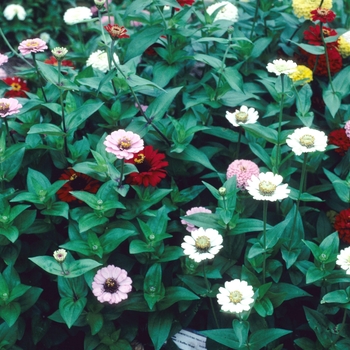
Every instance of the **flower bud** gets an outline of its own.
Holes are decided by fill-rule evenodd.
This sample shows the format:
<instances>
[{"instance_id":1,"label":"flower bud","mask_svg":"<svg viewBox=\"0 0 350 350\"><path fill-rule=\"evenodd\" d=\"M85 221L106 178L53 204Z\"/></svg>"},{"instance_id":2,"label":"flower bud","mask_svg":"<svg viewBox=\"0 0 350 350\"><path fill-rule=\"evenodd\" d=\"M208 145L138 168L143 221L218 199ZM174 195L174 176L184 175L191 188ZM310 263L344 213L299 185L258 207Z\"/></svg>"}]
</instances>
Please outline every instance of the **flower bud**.
<instances>
[{"instance_id":1,"label":"flower bud","mask_svg":"<svg viewBox=\"0 0 350 350\"><path fill-rule=\"evenodd\" d=\"M219 194L224 197L225 196L227 191L225 187L220 187L218 190Z\"/></svg>"},{"instance_id":2,"label":"flower bud","mask_svg":"<svg viewBox=\"0 0 350 350\"><path fill-rule=\"evenodd\" d=\"M96 6L98 9L102 9L104 7L105 1L106 0L94 0L94 2Z\"/></svg>"},{"instance_id":3,"label":"flower bud","mask_svg":"<svg viewBox=\"0 0 350 350\"><path fill-rule=\"evenodd\" d=\"M68 53L68 50L66 48L62 47L57 47L55 48L51 51L53 55L58 61L62 60L64 56Z\"/></svg>"},{"instance_id":4,"label":"flower bud","mask_svg":"<svg viewBox=\"0 0 350 350\"><path fill-rule=\"evenodd\" d=\"M53 256L56 261L60 263L63 263L65 260L67 255L67 251L64 249L59 249L55 251L54 250Z\"/></svg>"}]
</instances>

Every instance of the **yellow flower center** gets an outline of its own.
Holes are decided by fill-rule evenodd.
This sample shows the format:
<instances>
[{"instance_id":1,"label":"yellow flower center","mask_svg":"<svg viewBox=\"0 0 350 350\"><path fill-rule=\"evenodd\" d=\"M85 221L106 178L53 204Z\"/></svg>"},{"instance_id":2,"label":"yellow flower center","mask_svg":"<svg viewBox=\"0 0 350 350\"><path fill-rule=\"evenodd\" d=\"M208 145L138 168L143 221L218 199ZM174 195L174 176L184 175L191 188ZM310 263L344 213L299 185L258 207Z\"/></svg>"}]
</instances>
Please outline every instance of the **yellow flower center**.
<instances>
[{"instance_id":1,"label":"yellow flower center","mask_svg":"<svg viewBox=\"0 0 350 350\"><path fill-rule=\"evenodd\" d=\"M145 156L144 154L138 154L136 158L134 158L134 162L138 164L142 164L144 162Z\"/></svg>"},{"instance_id":2,"label":"yellow flower center","mask_svg":"<svg viewBox=\"0 0 350 350\"><path fill-rule=\"evenodd\" d=\"M329 15L327 14L331 11L329 10L324 8L321 8L317 9L317 11L318 15L323 16Z\"/></svg>"},{"instance_id":3,"label":"yellow flower center","mask_svg":"<svg viewBox=\"0 0 350 350\"><path fill-rule=\"evenodd\" d=\"M118 145L118 146L120 150L129 149L131 146L131 140L125 137L121 139L120 139L117 145Z\"/></svg>"},{"instance_id":4,"label":"yellow flower center","mask_svg":"<svg viewBox=\"0 0 350 350\"><path fill-rule=\"evenodd\" d=\"M11 86L14 91L20 91L21 89L21 85L18 83L12 83Z\"/></svg>"},{"instance_id":5,"label":"yellow flower center","mask_svg":"<svg viewBox=\"0 0 350 350\"><path fill-rule=\"evenodd\" d=\"M242 122L242 123L246 122L248 118L248 114L244 112L238 112L236 115L236 121L238 122Z\"/></svg>"},{"instance_id":6,"label":"yellow flower center","mask_svg":"<svg viewBox=\"0 0 350 350\"><path fill-rule=\"evenodd\" d=\"M271 182L269 181L264 181L266 180L259 182L259 190L261 194L265 196L269 196L273 195L275 191L277 186Z\"/></svg>"},{"instance_id":7,"label":"yellow flower center","mask_svg":"<svg viewBox=\"0 0 350 350\"><path fill-rule=\"evenodd\" d=\"M74 174L71 175L69 179L71 181L75 180L78 176L78 175L74 173Z\"/></svg>"},{"instance_id":8,"label":"yellow flower center","mask_svg":"<svg viewBox=\"0 0 350 350\"><path fill-rule=\"evenodd\" d=\"M206 236L199 236L196 240L195 245L198 250L203 251L207 251L210 247L210 239Z\"/></svg>"},{"instance_id":9,"label":"yellow flower center","mask_svg":"<svg viewBox=\"0 0 350 350\"><path fill-rule=\"evenodd\" d=\"M0 104L0 112L7 113L9 111L10 105L6 103L2 102Z\"/></svg>"},{"instance_id":10,"label":"yellow flower center","mask_svg":"<svg viewBox=\"0 0 350 350\"><path fill-rule=\"evenodd\" d=\"M229 298L230 302L235 303L233 304L237 304L242 301L243 297L241 293L238 291L234 291L230 293Z\"/></svg>"},{"instance_id":11,"label":"yellow flower center","mask_svg":"<svg viewBox=\"0 0 350 350\"><path fill-rule=\"evenodd\" d=\"M314 144L315 138L311 135L305 134L307 135L303 135L300 139L300 144L305 147L308 148L310 148L314 146Z\"/></svg>"},{"instance_id":12,"label":"yellow flower center","mask_svg":"<svg viewBox=\"0 0 350 350\"><path fill-rule=\"evenodd\" d=\"M26 45L28 47L34 47L32 48L37 47L40 45L35 41L29 41L31 42L27 42Z\"/></svg>"}]
</instances>

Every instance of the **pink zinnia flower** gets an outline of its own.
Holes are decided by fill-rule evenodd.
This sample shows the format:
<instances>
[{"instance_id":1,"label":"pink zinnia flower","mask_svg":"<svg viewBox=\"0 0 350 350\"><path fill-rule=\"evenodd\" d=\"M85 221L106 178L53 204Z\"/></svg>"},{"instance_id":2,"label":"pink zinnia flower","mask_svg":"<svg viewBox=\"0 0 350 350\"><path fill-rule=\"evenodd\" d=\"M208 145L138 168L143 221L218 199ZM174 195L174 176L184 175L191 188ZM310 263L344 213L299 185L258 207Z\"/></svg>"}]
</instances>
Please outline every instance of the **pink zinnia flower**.
<instances>
[{"instance_id":1,"label":"pink zinnia flower","mask_svg":"<svg viewBox=\"0 0 350 350\"><path fill-rule=\"evenodd\" d=\"M6 63L8 62L8 56L1 54L0 55L0 66L1 66Z\"/></svg>"},{"instance_id":2,"label":"pink zinnia flower","mask_svg":"<svg viewBox=\"0 0 350 350\"><path fill-rule=\"evenodd\" d=\"M108 266L100 269L97 272L92 283L92 291L93 293L101 303L106 302L110 304L116 304L128 298L128 294L132 289L132 282L131 278L127 276L127 271L113 265Z\"/></svg>"},{"instance_id":3,"label":"pink zinnia flower","mask_svg":"<svg viewBox=\"0 0 350 350\"><path fill-rule=\"evenodd\" d=\"M22 106L18 101L17 99L11 98L0 98L0 117L4 118L5 117L14 114L19 113L20 109Z\"/></svg>"},{"instance_id":4,"label":"pink zinnia flower","mask_svg":"<svg viewBox=\"0 0 350 350\"><path fill-rule=\"evenodd\" d=\"M42 52L46 49L48 49L48 47L45 41L44 41L39 38L36 38L32 39L28 39L21 42L18 48L22 55L26 55L32 53Z\"/></svg>"},{"instance_id":5,"label":"pink zinnia flower","mask_svg":"<svg viewBox=\"0 0 350 350\"><path fill-rule=\"evenodd\" d=\"M346 135L349 139L350 137L350 120L348 121L347 121L344 128L346 133Z\"/></svg>"},{"instance_id":6,"label":"pink zinnia flower","mask_svg":"<svg viewBox=\"0 0 350 350\"><path fill-rule=\"evenodd\" d=\"M198 213L212 213L212 211L203 207L194 207L186 211L186 216ZM181 220L181 222L183 225L187 225L186 229L189 233L190 232L197 230L198 228L194 225L190 223L185 220Z\"/></svg>"},{"instance_id":7,"label":"pink zinnia flower","mask_svg":"<svg viewBox=\"0 0 350 350\"><path fill-rule=\"evenodd\" d=\"M140 137L140 136L130 131L126 131L122 129L113 132L105 138L104 144L107 152L115 154L118 159L129 159L133 158L134 154L144 149L144 141Z\"/></svg>"},{"instance_id":8,"label":"pink zinnia flower","mask_svg":"<svg viewBox=\"0 0 350 350\"><path fill-rule=\"evenodd\" d=\"M232 178L230 177L236 176L236 180L237 188L242 189L240 190L245 190L248 184L247 180L248 181L253 175L258 176L260 172L258 166L253 162L249 160L245 160L244 159L240 160L236 160L231 163L228 168L226 173L227 179Z\"/></svg>"},{"instance_id":9,"label":"pink zinnia flower","mask_svg":"<svg viewBox=\"0 0 350 350\"><path fill-rule=\"evenodd\" d=\"M4 79L7 78L7 74L5 70L1 68L0 69L0 79Z\"/></svg>"}]
</instances>

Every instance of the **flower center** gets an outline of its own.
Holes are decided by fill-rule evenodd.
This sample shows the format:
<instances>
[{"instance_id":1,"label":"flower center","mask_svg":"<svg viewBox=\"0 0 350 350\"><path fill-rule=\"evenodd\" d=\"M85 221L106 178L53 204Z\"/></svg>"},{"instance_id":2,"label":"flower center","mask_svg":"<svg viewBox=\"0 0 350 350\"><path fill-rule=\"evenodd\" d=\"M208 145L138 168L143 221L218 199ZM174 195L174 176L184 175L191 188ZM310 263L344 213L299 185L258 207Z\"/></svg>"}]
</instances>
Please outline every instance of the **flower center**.
<instances>
[{"instance_id":1,"label":"flower center","mask_svg":"<svg viewBox=\"0 0 350 350\"><path fill-rule=\"evenodd\" d=\"M75 180L78 176L78 175L74 173L74 174L71 175L69 179L71 181Z\"/></svg>"},{"instance_id":2,"label":"flower center","mask_svg":"<svg viewBox=\"0 0 350 350\"><path fill-rule=\"evenodd\" d=\"M120 139L117 145L118 146L120 150L129 149L131 146L131 140L125 137L121 139Z\"/></svg>"},{"instance_id":3,"label":"flower center","mask_svg":"<svg viewBox=\"0 0 350 350\"><path fill-rule=\"evenodd\" d=\"M143 163L145 159L145 155L141 153L142 154L138 154L137 157L134 158L134 162L138 164L142 164Z\"/></svg>"},{"instance_id":4,"label":"flower center","mask_svg":"<svg viewBox=\"0 0 350 350\"><path fill-rule=\"evenodd\" d=\"M244 112L238 112L236 115L236 121L239 122L243 122L243 123L247 121L248 118L248 114Z\"/></svg>"},{"instance_id":5,"label":"flower center","mask_svg":"<svg viewBox=\"0 0 350 350\"><path fill-rule=\"evenodd\" d=\"M196 240L195 245L198 250L201 251L205 252L206 251L210 248L210 239L206 236L199 236Z\"/></svg>"},{"instance_id":6,"label":"flower center","mask_svg":"<svg viewBox=\"0 0 350 350\"><path fill-rule=\"evenodd\" d=\"M0 113L1 113L5 114L9 112L10 106L9 104L2 102L0 104Z\"/></svg>"},{"instance_id":7,"label":"flower center","mask_svg":"<svg viewBox=\"0 0 350 350\"><path fill-rule=\"evenodd\" d=\"M241 293L238 291L234 291L232 292L231 292L229 296L230 302L235 303L233 304L237 304L242 301L243 297Z\"/></svg>"},{"instance_id":8,"label":"flower center","mask_svg":"<svg viewBox=\"0 0 350 350\"><path fill-rule=\"evenodd\" d=\"M314 146L314 144L315 138L311 135L305 134L307 135L303 135L300 139L300 144L305 147L308 148L310 148Z\"/></svg>"},{"instance_id":9,"label":"flower center","mask_svg":"<svg viewBox=\"0 0 350 350\"><path fill-rule=\"evenodd\" d=\"M32 48L37 47L40 45L38 43L34 41L31 41L25 44L27 45L25 46L30 47L34 47Z\"/></svg>"},{"instance_id":10,"label":"flower center","mask_svg":"<svg viewBox=\"0 0 350 350\"><path fill-rule=\"evenodd\" d=\"M240 170L241 172L245 172L247 170L245 166L240 166Z\"/></svg>"},{"instance_id":11,"label":"flower center","mask_svg":"<svg viewBox=\"0 0 350 350\"><path fill-rule=\"evenodd\" d=\"M21 89L21 85L18 83L12 83L11 86L12 87L14 91L20 91Z\"/></svg>"},{"instance_id":12,"label":"flower center","mask_svg":"<svg viewBox=\"0 0 350 350\"><path fill-rule=\"evenodd\" d=\"M321 16L327 16L330 11L328 9L324 9L321 8L317 9L317 14Z\"/></svg>"},{"instance_id":13,"label":"flower center","mask_svg":"<svg viewBox=\"0 0 350 350\"><path fill-rule=\"evenodd\" d=\"M104 284L104 288L105 292L114 293L118 290L118 286L117 282L113 279L111 278L107 278Z\"/></svg>"},{"instance_id":14,"label":"flower center","mask_svg":"<svg viewBox=\"0 0 350 350\"><path fill-rule=\"evenodd\" d=\"M264 181L266 180L259 182L259 190L261 194L265 196L269 196L273 195L276 189L276 185L268 181Z\"/></svg>"}]
</instances>

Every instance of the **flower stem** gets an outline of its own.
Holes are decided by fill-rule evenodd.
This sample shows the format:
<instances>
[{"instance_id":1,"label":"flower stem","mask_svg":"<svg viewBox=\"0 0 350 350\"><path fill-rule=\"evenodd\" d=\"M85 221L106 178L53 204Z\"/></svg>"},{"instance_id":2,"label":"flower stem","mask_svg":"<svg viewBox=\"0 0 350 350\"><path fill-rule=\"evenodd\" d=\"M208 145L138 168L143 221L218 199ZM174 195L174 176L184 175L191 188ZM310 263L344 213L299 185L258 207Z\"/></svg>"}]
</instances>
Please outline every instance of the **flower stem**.
<instances>
[{"instance_id":1,"label":"flower stem","mask_svg":"<svg viewBox=\"0 0 350 350\"><path fill-rule=\"evenodd\" d=\"M263 246L264 250L263 257L263 272L262 270L263 276L263 284L265 284L266 276L266 248L267 250L266 243L266 233L267 215L267 202L265 199L263 202Z\"/></svg>"},{"instance_id":2,"label":"flower stem","mask_svg":"<svg viewBox=\"0 0 350 350\"><path fill-rule=\"evenodd\" d=\"M4 118L6 127L7 133L10 137L15 145L15 143L16 143L14 138L9 129L8 122L7 118L6 117Z\"/></svg>"},{"instance_id":3,"label":"flower stem","mask_svg":"<svg viewBox=\"0 0 350 350\"><path fill-rule=\"evenodd\" d=\"M101 32L105 46L107 43L105 33L102 21L102 16L100 8L98 11L99 20L101 29Z\"/></svg>"},{"instance_id":4,"label":"flower stem","mask_svg":"<svg viewBox=\"0 0 350 350\"><path fill-rule=\"evenodd\" d=\"M57 64L58 62L58 83L60 94L61 115L62 119L63 129L64 133L66 134L67 131L65 121L65 116L63 100L63 93L61 87L61 59L58 59ZM67 158L68 154L67 135L64 136L65 154Z\"/></svg>"},{"instance_id":5,"label":"flower stem","mask_svg":"<svg viewBox=\"0 0 350 350\"><path fill-rule=\"evenodd\" d=\"M114 52L114 40L111 41L110 51L107 50L108 54L108 60L109 70L113 69L112 68L112 59L114 63L115 64L113 56ZM113 88L114 94L117 95L117 91L113 81L113 79L111 79L111 83Z\"/></svg>"},{"instance_id":6,"label":"flower stem","mask_svg":"<svg viewBox=\"0 0 350 350\"><path fill-rule=\"evenodd\" d=\"M257 21L258 13L260 2L260 0L256 0L256 5L254 17L253 23L250 34L249 39L252 40L253 35L255 27Z\"/></svg>"},{"instance_id":7,"label":"flower stem","mask_svg":"<svg viewBox=\"0 0 350 350\"><path fill-rule=\"evenodd\" d=\"M239 132L237 144L236 151L236 159L239 159L240 146L242 134L242 128L243 127L239 126Z\"/></svg>"},{"instance_id":8,"label":"flower stem","mask_svg":"<svg viewBox=\"0 0 350 350\"><path fill-rule=\"evenodd\" d=\"M281 77L281 87L282 93L281 91L280 110L278 122L278 130L276 154L276 162L274 168L274 172L276 175L279 171L279 169L281 158L281 131L283 115L284 101L285 96L284 89L284 74L282 74Z\"/></svg>"},{"instance_id":9,"label":"flower stem","mask_svg":"<svg viewBox=\"0 0 350 350\"><path fill-rule=\"evenodd\" d=\"M123 158L122 160L120 174L119 182L118 184L118 188L121 188L122 186L123 177L124 169L124 165L125 163Z\"/></svg>"},{"instance_id":10,"label":"flower stem","mask_svg":"<svg viewBox=\"0 0 350 350\"><path fill-rule=\"evenodd\" d=\"M45 101L46 103L48 102L43 86L40 81L41 80L40 76L41 77L40 71L39 71L35 57L35 53L31 53L32 55L33 60L35 69L36 69L38 77L39 84Z\"/></svg>"},{"instance_id":11,"label":"flower stem","mask_svg":"<svg viewBox=\"0 0 350 350\"><path fill-rule=\"evenodd\" d=\"M106 0L106 7L108 19L108 24L111 24L110 16L109 7L109 0Z\"/></svg>"}]
</instances>

